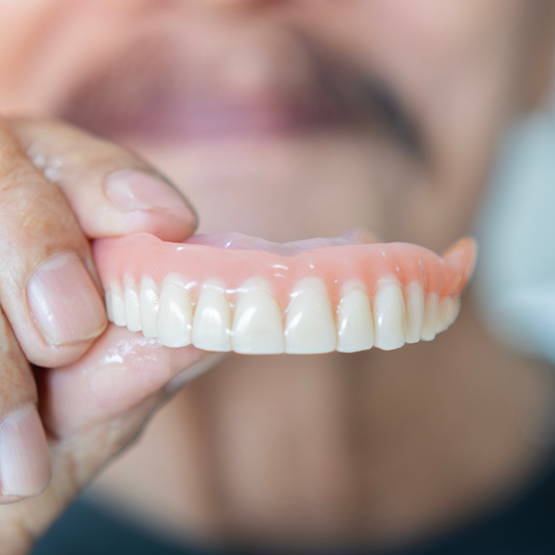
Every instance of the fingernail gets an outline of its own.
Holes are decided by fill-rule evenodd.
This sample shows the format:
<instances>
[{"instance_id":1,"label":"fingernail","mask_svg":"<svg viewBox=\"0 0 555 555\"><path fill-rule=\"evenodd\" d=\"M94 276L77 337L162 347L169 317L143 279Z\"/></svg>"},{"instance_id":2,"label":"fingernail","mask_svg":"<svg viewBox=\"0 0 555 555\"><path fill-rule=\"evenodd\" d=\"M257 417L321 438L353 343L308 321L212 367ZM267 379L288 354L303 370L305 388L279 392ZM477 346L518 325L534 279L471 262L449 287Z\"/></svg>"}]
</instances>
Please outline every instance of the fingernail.
<instances>
[{"instance_id":1,"label":"fingernail","mask_svg":"<svg viewBox=\"0 0 555 555\"><path fill-rule=\"evenodd\" d=\"M183 197L165 180L157 175L135 170L126 169L117 171L109 175L105 182L105 190L107 195L119 211L126 213L137 211L160 210L174 212L179 212L182 218L195 218L194 211Z\"/></svg>"},{"instance_id":2,"label":"fingernail","mask_svg":"<svg viewBox=\"0 0 555 555\"><path fill-rule=\"evenodd\" d=\"M46 342L52 345L80 342L94 338L101 334L107 322L103 303L91 278L80 259L73 253L64 253L52 257L36 270L28 283L28 301L35 322Z\"/></svg>"},{"instance_id":3,"label":"fingernail","mask_svg":"<svg viewBox=\"0 0 555 555\"><path fill-rule=\"evenodd\" d=\"M41 493L48 484L50 479L50 467L48 447L42 424L35 405L27 405L4 418L0 423L0 490L3 496L28 497Z\"/></svg>"}]
</instances>

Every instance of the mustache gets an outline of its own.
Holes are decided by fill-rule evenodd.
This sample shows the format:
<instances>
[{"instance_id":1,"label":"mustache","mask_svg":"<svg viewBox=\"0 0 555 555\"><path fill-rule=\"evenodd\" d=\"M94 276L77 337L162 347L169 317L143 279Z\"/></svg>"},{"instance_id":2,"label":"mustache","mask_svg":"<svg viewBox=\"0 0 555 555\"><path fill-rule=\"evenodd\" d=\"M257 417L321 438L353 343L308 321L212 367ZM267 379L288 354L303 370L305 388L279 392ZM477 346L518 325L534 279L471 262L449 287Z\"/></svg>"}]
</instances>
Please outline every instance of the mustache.
<instances>
[{"instance_id":1,"label":"mustache","mask_svg":"<svg viewBox=\"0 0 555 555\"><path fill-rule=\"evenodd\" d=\"M412 154L420 158L425 158L424 141L417 120L410 112L401 96L387 79L371 68L361 68L332 52L308 37L302 37L305 48L310 54L316 73L316 87L332 100L348 118L359 123L362 127L376 129L396 140Z\"/></svg>"},{"instance_id":2,"label":"mustache","mask_svg":"<svg viewBox=\"0 0 555 555\"><path fill-rule=\"evenodd\" d=\"M209 86L192 100L189 91L207 78L196 69L191 71L187 62L183 60L181 43L160 33L138 39L123 50L115 54L104 67L91 73L84 81L73 87L54 110L55 115L101 136L113 139L127 130L137 129L137 122L148 120L153 129L156 118L168 119L176 116L169 113L178 105L192 112L205 109L214 96L225 103L225 96L213 86ZM396 142L414 156L421 158L425 156L424 142L415 118L408 110L400 94L376 70L360 67L334 52L313 37L297 29L286 30L304 60L308 60L307 69L300 83L289 84L287 74L279 63L274 69L277 74L261 103L272 107L276 102L290 113L290 118L298 128L318 130L341 126L379 135ZM237 99L233 99L231 108L237 109Z\"/></svg>"}]
</instances>

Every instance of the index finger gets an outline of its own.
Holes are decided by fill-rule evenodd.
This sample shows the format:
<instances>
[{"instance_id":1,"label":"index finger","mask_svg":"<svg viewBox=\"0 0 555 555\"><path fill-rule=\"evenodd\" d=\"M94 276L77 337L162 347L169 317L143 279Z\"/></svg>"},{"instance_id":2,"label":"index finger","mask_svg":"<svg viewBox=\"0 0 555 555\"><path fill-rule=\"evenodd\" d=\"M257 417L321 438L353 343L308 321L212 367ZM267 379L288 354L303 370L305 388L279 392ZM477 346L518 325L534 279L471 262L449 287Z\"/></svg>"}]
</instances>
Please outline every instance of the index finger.
<instances>
[{"instance_id":1,"label":"index finger","mask_svg":"<svg viewBox=\"0 0 555 555\"><path fill-rule=\"evenodd\" d=\"M64 194L85 234L90 238L107 237L142 232L147 232L167 241L180 241L192 234L197 224L196 213L185 197L165 178L136 154L110 142L94 136L82 130L59 121L44 121L24 119L12 119L12 126L15 134L35 165L42 170L46 177L57 184Z\"/></svg>"}]
</instances>

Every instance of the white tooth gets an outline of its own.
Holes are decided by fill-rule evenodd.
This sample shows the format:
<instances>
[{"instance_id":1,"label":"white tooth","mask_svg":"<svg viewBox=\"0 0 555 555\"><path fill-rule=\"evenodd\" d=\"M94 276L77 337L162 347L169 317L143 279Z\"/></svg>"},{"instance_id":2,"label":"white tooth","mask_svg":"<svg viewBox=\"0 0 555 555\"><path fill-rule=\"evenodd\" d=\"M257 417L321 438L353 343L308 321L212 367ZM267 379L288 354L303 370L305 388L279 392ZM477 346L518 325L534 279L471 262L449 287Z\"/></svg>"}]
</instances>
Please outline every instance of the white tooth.
<instances>
[{"instance_id":1,"label":"white tooth","mask_svg":"<svg viewBox=\"0 0 555 555\"><path fill-rule=\"evenodd\" d=\"M447 314L447 325L450 326L455 322L458 316L460 309L460 297L457 296L450 299Z\"/></svg>"},{"instance_id":2,"label":"white tooth","mask_svg":"<svg viewBox=\"0 0 555 555\"><path fill-rule=\"evenodd\" d=\"M105 304L107 317L110 322L113 322L114 318L113 316L112 301L112 292L110 288L109 288L105 290Z\"/></svg>"},{"instance_id":3,"label":"white tooth","mask_svg":"<svg viewBox=\"0 0 555 555\"><path fill-rule=\"evenodd\" d=\"M426 341L430 341L434 339L436 335L436 326L438 314L438 308L439 304L438 295L435 293L429 293L426 297L424 316L424 323L422 335L422 340Z\"/></svg>"},{"instance_id":4,"label":"white tooth","mask_svg":"<svg viewBox=\"0 0 555 555\"><path fill-rule=\"evenodd\" d=\"M284 340L283 323L281 310L277 302L269 292L267 284L260 280L253 280L242 287L243 291L240 295L234 313L232 340L232 345L235 352L245 354L278 354L284 352Z\"/></svg>"},{"instance_id":5,"label":"white tooth","mask_svg":"<svg viewBox=\"0 0 555 555\"><path fill-rule=\"evenodd\" d=\"M374 320L376 331L376 337L375 346L383 350L391 350L399 348L404 345L406 337L406 327L405 306L403 294L400 284L395 280L387 280L379 284L377 293L374 298Z\"/></svg>"},{"instance_id":6,"label":"white tooth","mask_svg":"<svg viewBox=\"0 0 555 555\"><path fill-rule=\"evenodd\" d=\"M184 280L178 274L170 274L164 281L160 295L157 332L160 342L167 347L181 347L191 344L191 336L192 308L190 298L185 286Z\"/></svg>"},{"instance_id":7,"label":"white tooth","mask_svg":"<svg viewBox=\"0 0 555 555\"><path fill-rule=\"evenodd\" d=\"M440 297L438 307L438 318L436 324L436 330L438 334L446 330L449 325L447 321L449 302L450 304L450 297Z\"/></svg>"},{"instance_id":8,"label":"white tooth","mask_svg":"<svg viewBox=\"0 0 555 555\"><path fill-rule=\"evenodd\" d=\"M407 333L406 342L410 344L416 343L420 341L422 335L424 316L424 295L422 287L418 282L414 281L406 288L407 299L406 303Z\"/></svg>"},{"instance_id":9,"label":"white tooth","mask_svg":"<svg viewBox=\"0 0 555 555\"><path fill-rule=\"evenodd\" d=\"M337 350L346 353L361 351L371 349L374 343L374 328L372 312L368 297L360 285L353 283L347 283L343 290L345 292L338 308L337 325L338 341Z\"/></svg>"},{"instance_id":10,"label":"white tooth","mask_svg":"<svg viewBox=\"0 0 555 555\"><path fill-rule=\"evenodd\" d=\"M141 331L141 323L140 302L138 293L134 284L130 282L128 282L125 287L124 292L124 299L127 328L133 332Z\"/></svg>"},{"instance_id":11,"label":"white tooth","mask_svg":"<svg viewBox=\"0 0 555 555\"><path fill-rule=\"evenodd\" d=\"M141 312L141 322L143 335L150 338L157 337L157 316L159 307L158 288L157 284L150 277L144 277L141 282L140 298Z\"/></svg>"},{"instance_id":12,"label":"white tooth","mask_svg":"<svg viewBox=\"0 0 555 555\"><path fill-rule=\"evenodd\" d=\"M306 278L298 282L293 292L293 298L287 310L285 329L285 352L293 354L311 354L332 352L336 347L337 337L332 309L325 286L318 278Z\"/></svg>"},{"instance_id":13,"label":"white tooth","mask_svg":"<svg viewBox=\"0 0 555 555\"><path fill-rule=\"evenodd\" d=\"M221 289L214 287L208 286L203 288L200 294L196 305L192 333L192 342L195 347L208 351L225 352L231 350L230 330L231 328L231 309L227 300Z\"/></svg>"},{"instance_id":14,"label":"white tooth","mask_svg":"<svg viewBox=\"0 0 555 555\"><path fill-rule=\"evenodd\" d=\"M121 288L119 284L115 282L110 284L109 289L111 293L111 308L113 317L113 321L115 325L124 327L127 325L126 320L125 307L123 293Z\"/></svg>"}]
</instances>

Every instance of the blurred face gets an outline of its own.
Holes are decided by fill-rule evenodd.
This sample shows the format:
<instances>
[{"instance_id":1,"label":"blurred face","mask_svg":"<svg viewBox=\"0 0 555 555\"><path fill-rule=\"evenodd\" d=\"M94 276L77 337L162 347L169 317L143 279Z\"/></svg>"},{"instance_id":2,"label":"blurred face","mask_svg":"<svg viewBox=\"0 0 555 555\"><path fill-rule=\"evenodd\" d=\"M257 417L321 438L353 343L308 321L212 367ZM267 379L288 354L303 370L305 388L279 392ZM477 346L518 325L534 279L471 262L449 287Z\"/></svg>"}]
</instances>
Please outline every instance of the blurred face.
<instances>
[{"instance_id":1,"label":"blurred face","mask_svg":"<svg viewBox=\"0 0 555 555\"><path fill-rule=\"evenodd\" d=\"M367 226L387 240L406 240L440 250L465 231L484 178L494 138L506 116L529 100L538 86L538 65L529 62L546 45L549 0L348 0L246 1L68 0L30 0L20 3L4 0L0 2L0 108L61 117L140 151L181 187L199 211L202 232L238 231L276 241L338 235L357 225Z\"/></svg>"}]
</instances>

